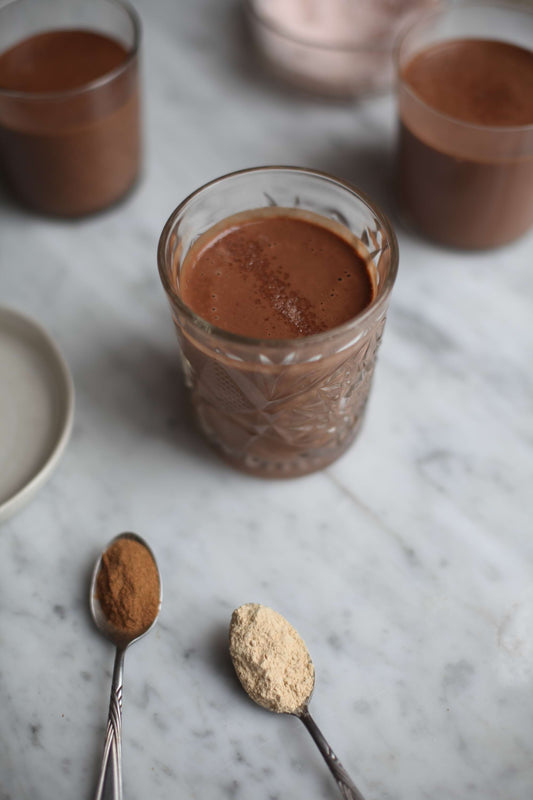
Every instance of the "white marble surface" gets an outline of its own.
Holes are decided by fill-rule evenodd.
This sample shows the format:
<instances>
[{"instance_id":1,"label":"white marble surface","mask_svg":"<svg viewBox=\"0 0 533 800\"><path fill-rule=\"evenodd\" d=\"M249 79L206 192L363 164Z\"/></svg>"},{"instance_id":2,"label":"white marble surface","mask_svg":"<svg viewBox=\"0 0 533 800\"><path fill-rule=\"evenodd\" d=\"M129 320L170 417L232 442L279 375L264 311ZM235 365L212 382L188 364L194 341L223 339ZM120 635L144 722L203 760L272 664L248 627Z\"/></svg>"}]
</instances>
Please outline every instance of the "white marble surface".
<instances>
[{"instance_id":1,"label":"white marble surface","mask_svg":"<svg viewBox=\"0 0 533 800\"><path fill-rule=\"evenodd\" d=\"M311 709L368 800L531 800L533 789L533 539L531 535L533 459L533 281L530 238L491 254L461 254L434 248L399 229L401 263L365 426L359 441L343 459L321 474L286 483L258 481L232 471L215 457L195 432L186 411L174 336L155 265L156 240L169 211L190 191L208 179L237 168L272 162L316 166L353 180L392 211L388 166L394 132L394 105L388 98L342 108L290 95L269 82L252 63L234 3L217 0L137 0L145 26L146 174L140 189L122 206L98 218L68 224L31 217L2 198L0 244L0 299L43 322L63 350L75 378L77 405L73 437L58 471L30 506L0 528L0 800L91 799L102 747L113 653L88 616L88 577L98 550L120 530L135 529L149 540L161 561L165 594L159 629L127 653L124 709L125 796L130 800L184 798L254 800L338 797L336 789L308 735L297 720L268 714L247 700L232 675L224 643L231 610L247 600L265 603L285 614L307 641L319 675Z\"/></svg>"}]
</instances>

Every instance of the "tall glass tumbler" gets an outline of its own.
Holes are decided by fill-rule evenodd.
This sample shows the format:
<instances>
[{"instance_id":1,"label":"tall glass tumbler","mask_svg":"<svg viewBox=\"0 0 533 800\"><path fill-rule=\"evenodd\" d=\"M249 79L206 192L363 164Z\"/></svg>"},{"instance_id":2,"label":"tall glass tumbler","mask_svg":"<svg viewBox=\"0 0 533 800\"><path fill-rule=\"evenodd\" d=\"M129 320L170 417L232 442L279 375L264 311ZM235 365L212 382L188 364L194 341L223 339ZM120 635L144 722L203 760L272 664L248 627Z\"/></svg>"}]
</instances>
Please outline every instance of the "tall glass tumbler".
<instances>
[{"instance_id":1,"label":"tall glass tumbler","mask_svg":"<svg viewBox=\"0 0 533 800\"><path fill-rule=\"evenodd\" d=\"M134 9L122 0L8 0L0 9L0 60L30 38L69 33L99 35L119 46L120 61L117 66L84 83L56 91L13 89L2 85L0 70L0 172L17 198L24 204L39 212L66 217L78 217L101 210L115 203L133 187L139 174L141 157L139 66L140 21ZM10 56L11 62L18 62L22 74L37 52L41 52L38 47L26 52L23 58ZM95 65L94 53L84 55ZM68 84L69 67L65 67L65 83ZM71 55L80 64L81 54Z\"/></svg>"},{"instance_id":2,"label":"tall glass tumbler","mask_svg":"<svg viewBox=\"0 0 533 800\"><path fill-rule=\"evenodd\" d=\"M367 197L349 185L329 175L300 168L264 167L233 173L212 182L194 192L173 212L162 231L158 251L159 273L168 298L181 349L183 368L200 428L223 457L235 467L260 476L276 478L293 477L321 469L339 457L353 441L360 428L372 380L377 350L382 336L389 297L398 269L397 240L389 222ZM343 225L357 237L374 286L374 298L370 305L347 323L323 333L288 340L254 339L233 334L213 326L194 313L183 301L180 291L180 271L189 248L201 234L232 214L266 207L307 210Z\"/></svg>"},{"instance_id":3,"label":"tall glass tumbler","mask_svg":"<svg viewBox=\"0 0 533 800\"><path fill-rule=\"evenodd\" d=\"M523 235L533 224L533 124L505 125L473 124L446 114L424 101L413 89L406 76L406 69L416 56L433 47L460 41L485 40L515 45L531 53L533 38L533 10L506 4L478 3L445 4L441 9L424 14L404 35L397 49L399 130L398 173L401 213L426 237L448 246L465 249L485 249L501 246ZM484 90L489 103L507 103L507 89L503 86ZM445 91L450 78L443 70L442 84ZM531 97L524 97L524 103L531 105Z\"/></svg>"}]
</instances>

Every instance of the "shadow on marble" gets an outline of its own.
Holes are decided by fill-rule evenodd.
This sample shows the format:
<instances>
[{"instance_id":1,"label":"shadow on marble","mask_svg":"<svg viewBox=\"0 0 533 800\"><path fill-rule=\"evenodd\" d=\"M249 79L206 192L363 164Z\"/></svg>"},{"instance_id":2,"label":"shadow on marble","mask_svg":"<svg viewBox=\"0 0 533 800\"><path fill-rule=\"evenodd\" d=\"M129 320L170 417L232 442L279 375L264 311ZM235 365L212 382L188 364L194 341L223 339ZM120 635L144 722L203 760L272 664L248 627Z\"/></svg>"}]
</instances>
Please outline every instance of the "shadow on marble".
<instances>
[{"instance_id":1,"label":"shadow on marble","mask_svg":"<svg viewBox=\"0 0 533 800\"><path fill-rule=\"evenodd\" d=\"M222 56L224 60L220 67L230 71L232 77L263 91L271 96L293 94L290 88L286 86L272 75L257 50L243 10L239 3L232 6L221 4L217 8L217 14L220 14L220 25L227 29L228 39L232 46L228 48L219 48L216 52Z\"/></svg>"},{"instance_id":2,"label":"shadow on marble","mask_svg":"<svg viewBox=\"0 0 533 800\"><path fill-rule=\"evenodd\" d=\"M177 344L168 349L155 345L140 338L125 335L122 340L107 340L105 348L92 347L94 358L87 363L79 362L71 364L73 371L80 405L90 403L92 413L106 418L104 430L109 428L109 422L114 429L127 428L133 429L136 435L158 439L181 450L220 464L216 455L210 448L197 427L179 365L179 356Z\"/></svg>"},{"instance_id":3,"label":"shadow on marble","mask_svg":"<svg viewBox=\"0 0 533 800\"><path fill-rule=\"evenodd\" d=\"M394 154L386 144L356 143L349 145L345 142L337 143L332 136L331 143L325 145L324 149L311 157L308 165L329 173L336 177L347 181L367 194L387 215L395 226L399 224L398 211L395 199L394 176Z\"/></svg>"},{"instance_id":4,"label":"shadow on marble","mask_svg":"<svg viewBox=\"0 0 533 800\"><path fill-rule=\"evenodd\" d=\"M96 633L100 636L102 635L98 630L92 616L90 609L90 592L94 568L96 563L107 543L106 541L102 541L101 548L91 547L91 554L83 568L82 579L81 584L82 588L81 595L81 606L79 610L84 619L86 625L89 630Z\"/></svg>"},{"instance_id":5,"label":"shadow on marble","mask_svg":"<svg viewBox=\"0 0 533 800\"><path fill-rule=\"evenodd\" d=\"M228 630L228 626L217 624L213 629L208 639L206 649L206 654L209 666L217 676L220 676L230 691L241 700L248 700L244 692L235 672L229 651Z\"/></svg>"},{"instance_id":6,"label":"shadow on marble","mask_svg":"<svg viewBox=\"0 0 533 800\"><path fill-rule=\"evenodd\" d=\"M0 215L4 220L8 215L10 216L15 213L20 214L24 209L15 199L7 186L3 175L0 171Z\"/></svg>"}]
</instances>

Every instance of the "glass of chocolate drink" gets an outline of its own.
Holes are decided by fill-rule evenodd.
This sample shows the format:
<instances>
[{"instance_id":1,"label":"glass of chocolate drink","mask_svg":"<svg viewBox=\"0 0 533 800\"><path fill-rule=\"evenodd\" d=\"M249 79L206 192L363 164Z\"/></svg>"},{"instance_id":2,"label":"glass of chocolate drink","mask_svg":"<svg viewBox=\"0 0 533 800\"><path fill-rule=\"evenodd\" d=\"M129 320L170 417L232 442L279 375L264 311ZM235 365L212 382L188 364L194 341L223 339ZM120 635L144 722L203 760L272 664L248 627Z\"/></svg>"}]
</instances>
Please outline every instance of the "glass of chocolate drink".
<instances>
[{"instance_id":1,"label":"glass of chocolate drink","mask_svg":"<svg viewBox=\"0 0 533 800\"><path fill-rule=\"evenodd\" d=\"M135 183L140 168L140 134L138 56L140 27L137 15L130 6L118 0L12 0L0 8L0 171L17 198L27 206L48 214L73 217L98 211L118 201Z\"/></svg>"},{"instance_id":2,"label":"glass of chocolate drink","mask_svg":"<svg viewBox=\"0 0 533 800\"><path fill-rule=\"evenodd\" d=\"M424 235L445 245L470 249L491 248L510 242L525 233L533 223L533 13L522 7L484 4L450 6L423 16L403 37L398 50L400 137L399 144L399 193L402 213Z\"/></svg>"},{"instance_id":3,"label":"glass of chocolate drink","mask_svg":"<svg viewBox=\"0 0 533 800\"><path fill-rule=\"evenodd\" d=\"M168 298L179 339L185 377L201 429L223 457L234 466L252 474L275 478L293 477L321 469L339 457L353 441L360 428L370 388L377 350L381 339L389 297L398 269L398 249L395 235L387 219L364 194L334 177L305 169L286 167L264 167L234 173L209 183L192 194L172 213L161 235L158 252L159 273Z\"/></svg>"}]
</instances>

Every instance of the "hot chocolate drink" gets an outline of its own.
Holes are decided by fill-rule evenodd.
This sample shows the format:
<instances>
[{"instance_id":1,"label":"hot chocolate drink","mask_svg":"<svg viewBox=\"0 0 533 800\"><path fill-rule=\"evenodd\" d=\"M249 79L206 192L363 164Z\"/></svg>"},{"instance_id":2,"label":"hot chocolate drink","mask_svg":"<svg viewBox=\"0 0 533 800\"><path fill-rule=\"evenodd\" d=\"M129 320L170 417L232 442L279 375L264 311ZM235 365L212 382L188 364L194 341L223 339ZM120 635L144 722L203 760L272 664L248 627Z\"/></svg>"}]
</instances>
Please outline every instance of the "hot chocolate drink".
<instances>
[{"instance_id":1,"label":"hot chocolate drink","mask_svg":"<svg viewBox=\"0 0 533 800\"><path fill-rule=\"evenodd\" d=\"M424 234L442 243L465 248L487 248L503 244L521 235L533 224L533 67L533 52L503 41L464 38L440 41L419 52L406 62L401 69L400 106L401 127L399 160L401 207Z\"/></svg>"},{"instance_id":2,"label":"hot chocolate drink","mask_svg":"<svg viewBox=\"0 0 533 800\"><path fill-rule=\"evenodd\" d=\"M250 212L225 220L202 236L188 253L180 272L180 291L184 302L201 317L216 326L232 333L257 339L289 339L321 333L343 324L358 315L373 299L374 289L367 265L357 250L357 241L341 226L316 215L290 210L264 209Z\"/></svg>"},{"instance_id":3,"label":"hot chocolate drink","mask_svg":"<svg viewBox=\"0 0 533 800\"><path fill-rule=\"evenodd\" d=\"M76 89L97 79L120 66L127 57L127 51L120 43L98 33L86 30L74 30L67 29L46 32L34 35L20 42L6 51L0 54L0 87L17 92L36 93L60 92Z\"/></svg>"},{"instance_id":4,"label":"hot chocolate drink","mask_svg":"<svg viewBox=\"0 0 533 800\"><path fill-rule=\"evenodd\" d=\"M51 214L75 216L95 211L116 201L129 189L137 176L139 165L139 108L136 58L119 42L103 34L85 29L62 29L43 32L18 42L0 55L0 162L5 176L18 197L30 206Z\"/></svg>"}]
</instances>

